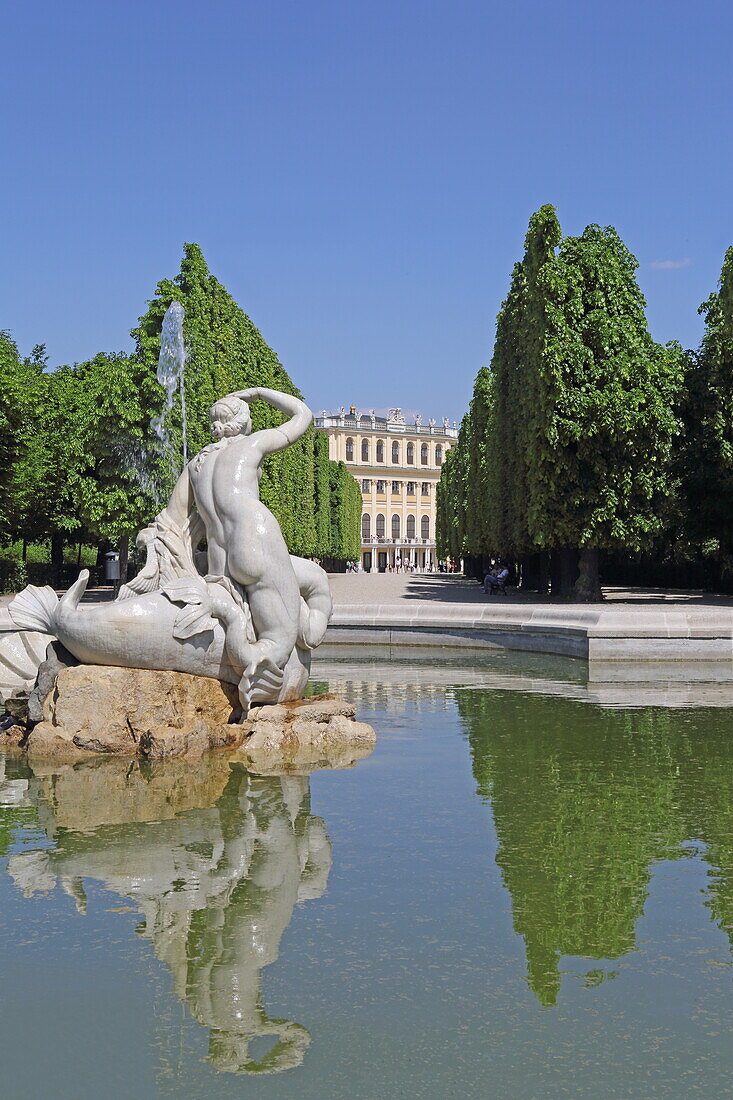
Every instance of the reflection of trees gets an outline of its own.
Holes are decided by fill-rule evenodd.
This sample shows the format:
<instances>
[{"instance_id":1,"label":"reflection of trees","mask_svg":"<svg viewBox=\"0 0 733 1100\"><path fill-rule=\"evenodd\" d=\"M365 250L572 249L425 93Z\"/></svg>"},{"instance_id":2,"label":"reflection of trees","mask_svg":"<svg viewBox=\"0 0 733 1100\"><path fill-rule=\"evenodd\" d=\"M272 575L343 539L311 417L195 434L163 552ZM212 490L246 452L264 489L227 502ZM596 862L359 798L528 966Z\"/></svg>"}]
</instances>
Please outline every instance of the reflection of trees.
<instances>
[{"instance_id":1,"label":"reflection of trees","mask_svg":"<svg viewBox=\"0 0 733 1100\"><path fill-rule=\"evenodd\" d=\"M564 699L511 693L460 691L458 704L467 729L479 792L491 798L499 846L496 858L511 896L515 929L525 940L529 984L542 1004L555 1004L558 995L560 954L615 959L634 948L634 925L643 910L653 860L678 857L684 840L703 840L711 868L710 909L719 925L733 938L733 744L725 711L609 711Z\"/></svg>"},{"instance_id":2,"label":"reflection of trees","mask_svg":"<svg viewBox=\"0 0 733 1100\"><path fill-rule=\"evenodd\" d=\"M139 931L152 940L156 955L171 969L177 994L186 1002L193 1016L210 1030L209 1058L219 1069L237 1072L275 1072L300 1064L311 1038L305 1027L293 1021L269 1018L260 1001L260 970L278 957L279 944L297 901L319 897L325 889L331 863L331 849L322 820L310 815L308 777L255 777L237 765L213 778L218 797L204 808L188 808L173 817L176 790L183 799L181 764L155 766L146 778L95 764L37 777L42 819L52 809L67 825L55 830L53 850L22 853L10 859L9 872L26 894L52 888L58 881L85 908L83 877L93 877L123 895L133 897L145 915ZM72 804L93 806L89 785L103 807L109 788L136 786L129 799L136 821L120 821L121 798L112 797L106 823L84 833L85 819L76 820ZM249 1044L257 1036L275 1037L275 1046L257 1063L249 1057ZM145 820L141 786L150 785L150 814L167 820Z\"/></svg>"}]
</instances>

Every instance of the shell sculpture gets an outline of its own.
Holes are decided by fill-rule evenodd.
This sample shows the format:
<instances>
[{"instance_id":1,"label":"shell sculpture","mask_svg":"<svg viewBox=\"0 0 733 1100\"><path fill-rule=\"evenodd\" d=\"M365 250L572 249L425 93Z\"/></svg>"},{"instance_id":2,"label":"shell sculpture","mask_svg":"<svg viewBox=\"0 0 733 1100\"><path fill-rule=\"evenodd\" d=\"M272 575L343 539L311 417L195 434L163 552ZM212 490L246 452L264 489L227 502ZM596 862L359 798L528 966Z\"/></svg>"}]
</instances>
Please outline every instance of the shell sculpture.
<instances>
[{"instance_id":1,"label":"shell sculpture","mask_svg":"<svg viewBox=\"0 0 733 1100\"><path fill-rule=\"evenodd\" d=\"M48 644L55 639L53 635L37 631L19 630L5 608L0 613L0 704L16 691L31 690L35 682L38 670L45 657Z\"/></svg>"}]
</instances>

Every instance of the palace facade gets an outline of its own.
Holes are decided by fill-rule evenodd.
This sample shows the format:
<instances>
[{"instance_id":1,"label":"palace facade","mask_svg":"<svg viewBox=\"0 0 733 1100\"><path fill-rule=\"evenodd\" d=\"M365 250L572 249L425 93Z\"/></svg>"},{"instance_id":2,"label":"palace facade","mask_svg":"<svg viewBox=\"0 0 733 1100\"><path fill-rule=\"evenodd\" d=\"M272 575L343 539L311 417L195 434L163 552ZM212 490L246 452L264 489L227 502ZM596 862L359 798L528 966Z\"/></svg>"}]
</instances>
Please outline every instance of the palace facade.
<instances>
[{"instance_id":1,"label":"palace facade","mask_svg":"<svg viewBox=\"0 0 733 1100\"><path fill-rule=\"evenodd\" d=\"M402 566L422 571L437 568L435 549L436 489L445 456L457 439L457 428L444 419L439 427L433 419L424 425L419 415L408 426L400 409L390 409L387 417L376 416L373 411L363 413L352 406L347 413L343 407L335 413L324 412L315 418L315 427L326 432L329 438L329 458L344 462L362 490L361 563L365 572L382 572Z\"/></svg>"}]
</instances>

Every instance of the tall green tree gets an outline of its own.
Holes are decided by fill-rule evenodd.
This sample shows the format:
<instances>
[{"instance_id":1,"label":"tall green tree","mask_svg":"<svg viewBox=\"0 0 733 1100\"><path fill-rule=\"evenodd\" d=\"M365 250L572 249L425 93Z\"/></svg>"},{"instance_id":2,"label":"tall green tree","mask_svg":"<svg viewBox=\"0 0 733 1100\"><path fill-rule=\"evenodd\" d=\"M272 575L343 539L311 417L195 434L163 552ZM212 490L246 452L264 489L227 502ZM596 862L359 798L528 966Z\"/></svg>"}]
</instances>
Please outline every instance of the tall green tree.
<instances>
[{"instance_id":1,"label":"tall green tree","mask_svg":"<svg viewBox=\"0 0 733 1100\"><path fill-rule=\"evenodd\" d=\"M67 394L65 446L72 448L76 460L68 470L68 490L75 501L81 526L96 541L112 541L120 547L122 580L125 578L129 540L152 518L161 503L158 494L157 466L160 456L151 442L150 420L160 407L160 388L154 373L137 358L121 353L101 354L73 368Z\"/></svg>"},{"instance_id":2,"label":"tall green tree","mask_svg":"<svg viewBox=\"0 0 733 1100\"><path fill-rule=\"evenodd\" d=\"M681 458L681 472L685 509L684 523L690 552L715 557L728 573L733 566L733 246L726 251L718 288L700 307L699 312L705 317L705 330L701 346L697 352L687 353L683 409L685 428L685 444Z\"/></svg>"},{"instance_id":3,"label":"tall green tree","mask_svg":"<svg viewBox=\"0 0 733 1100\"><path fill-rule=\"evenodd\" d=\"M212 404L226 393L258 385L302 396L257 328L218 280L210 273L199 245L186 244L179 274L174 278L161 281L145 315L132 333L137 343L137 357L152 370L158 361L163 315L172 301L180 301L185 310L184 335L187 350L185 384L188 419L189 452L194 452L210 441L209 410ZM326 549L316 546L316 524L314 512L314 445L311 431L292 447L267 457L259 492L263 501L275 514L291 552L308 556ZM253 403L252 417L255 430L280 424L283 416L261 401ZM181 453L181 412L178 398L169 421L170 435Z\"/></svg>"},{"instance_id":4,"label":"tall green tree","mask_svg":"<svg viewBox=\"0 0 733 1100\"><path fill-rule=\"evenodd\" d=\"M681 428L675 411L683 378L680 348L656 345L649 333L645 316L645 301L634 276L638 263L614 230L591 225L580 236L563 239L557 256L538 273L538 290L543 301L545 317L534 394L535 411L529 455L529 535L537 547L577 547L585 559L581 597L599 596L596 551L601 548L642 549L663 527L664 503L672 490L672 448Z\"/></svg>"},{"instance_id":5,"label":"tall green tree","mask_svg":"<svg viewBox=\"0 0 733 1100\"><path fill-rule=\"evenodd\" d=\"M5 492L5 531L10 537L24 542L51 539L56 565L60 564L64 534L79 528L78 512L70 492L68 478L75 465L74 447L69 434L77 423L66 407L73 380L67 368L48 373L45 348L38 344L31 356L21 361L17 357L10 377L7 371L9 360L5 358L6 374L2 388L6 414L12 426L12 453L7 454L2 479Z\"/></svg>"},{"instance_id":6,"label":"tall green tree","mask_svg":"<svg viewBox=\"0 0 733 1100\"><path fill-rule=\"evenodd\" d=\"M460 560L468 553L467 530L469 507L469 490L471 443L471 417L467 413L462 420L456 445L446 453L436 494L436 546L439 556Z\"/></svg>"},{"instance_id":7,"label":"tall green tree","mask_svg":"<svg viewBox=\"0 0 733 1100\"><path fill-rule=\"evenodd\" d=\"M466 428L442 491L443 521L465 526L469 551L514 554L550 551L559 557L568 549L580 552L582 567L575 595L582 600L600 597L597 550L608 548L643 549L662 531L677 485L671 454L681 426L676 411L682 384L682 354L678 346L661 347L653 341L647 329L644 300L635 278L637 263L614 229L589 226L580 237L563 238L554 208L546 204L530 220L523 259L514 269L509 292L499 315L489 379L480 371ZM474 516L485 493L482 519ZM467 521L461 517L465 509L474 514Z\"/></svg>"},{"instance_id":8,"label":"tall green tree","mask_svg":"<svg viewBox=\"0 0 733 1100\"><path fill-rule=\"evenodd\" d=\"M8 332L2 331L0 335L0 522L5 533L12 526L16 504L13 498L14 474L18 460L23 450L22 436L25 421L30 411L27 399L29 372L19 354L17 346Z\"/></svg>"},{"instance_id":9,"label":"tall green tree","mask_svg":"<svg viewBox=\"0 0 733 1100\"><path fill-rule=\"evenodd\" d=\"M490 441L494 432L495 396L494 377L488 367L481 367L476 378L469 414L471 430L468 446L468 464L466 494L466 544L470 555L481 556L490 547L492 530L497 523L496 498L490 491L491 473L489 454Z\"/></svg>"},{"instance_id":10,"label":"tall green tree","mask_svg":"<svg viewBox=\"0 0 733 1100\"><path fill-rule=\"evenodd\" d=\"M329 556L339 560L356 561L360 559L361 548L360 529L362 498L360 487L343 462L330 461L329 467L330 513L330 531Z\"/></svg>"}]
</instances>

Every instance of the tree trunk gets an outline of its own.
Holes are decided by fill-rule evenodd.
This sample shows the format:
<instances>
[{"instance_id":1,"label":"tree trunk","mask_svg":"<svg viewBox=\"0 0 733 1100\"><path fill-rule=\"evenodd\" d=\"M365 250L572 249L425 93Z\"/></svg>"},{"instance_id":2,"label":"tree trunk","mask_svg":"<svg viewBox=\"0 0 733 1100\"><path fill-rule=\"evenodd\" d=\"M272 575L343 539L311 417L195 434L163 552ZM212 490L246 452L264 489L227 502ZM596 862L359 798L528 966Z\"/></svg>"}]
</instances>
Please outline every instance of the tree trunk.
<instances>
[{"instance_id":1,"label":"tree trunk","mask_svg":"<svg viewBox=\"0 0 733 1100\"><path fill-rule=\"evenodd\" d=\"M129 551L129 535L125 534L120 537L119 546L120 586L126 583L128 573Z\"/></svg>"},{"instance_id":2,"label":"tree trunk","mask_svg":"<svg viewBox=\"0 0 733 1100\"><path fill-rule=\"evenodd\" d=\"M27 540L23 538L22 545L22 558L23 562L27 562L27 551L28 547Z\"/></svg>"},{"instance_id":3,"label":"tree trunk","mask_svg":"<svg viewBox=\"0 0 733 1100\"><path fill-rule=\"evenodd\" d=\"M579 566L579 575L574 588L574 600L578 602L599 602L602 598L602 594L599 576L598 549L584 548L580 551Z\"/></svg>"},{"instance_id":4,"label":"tree trunk","mask_svg":"<svg viewBox=\"0 0 733 1100\"><path fill-rule=\"evenodd\" d=\"M523 589L530 590L539 590L540 576L540 557L539 553L524 554L520 559L521 575L521 585Z\"/></svg>"},{"instance_id":5,"label":"tree trunk","mask_svg":"<svg viewBox=\"0 0 733 1100\"><path fill-rule=\"evenodd\" d=\"M550 555L548 551L542 550L539 554L538 587L538 595L547 595L550 583Z\"/></svg>"},{"instance_id":6,"label":"tree trunk","mask_svg":"<svg viewBox=\"0 0 733 1100\"><path fill-rule=\"evenodd\" d=\"M553 596L558 596L562 598L571 598L574 593L574 587L578 574L578 551L570 546L552 550L550 565L551 575L551 592Z\"/></svg>"},{"instance_id":7,"label":"tree trunk","mask_svg":"<svg viewBox=\"0 0 733 1100\"><path fill-rule=\"evenodd\" d=\"M51 563L52 583L54 588L60 588L62 584L63 556L65 538L63 532L55 532L51 538Z\"/></svg>"}]
</instances>

